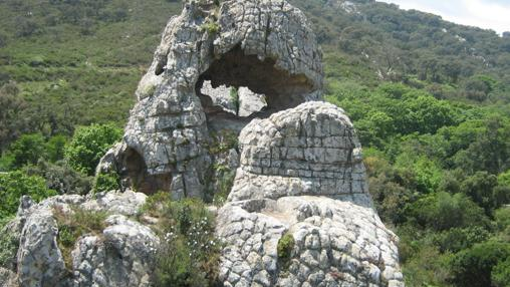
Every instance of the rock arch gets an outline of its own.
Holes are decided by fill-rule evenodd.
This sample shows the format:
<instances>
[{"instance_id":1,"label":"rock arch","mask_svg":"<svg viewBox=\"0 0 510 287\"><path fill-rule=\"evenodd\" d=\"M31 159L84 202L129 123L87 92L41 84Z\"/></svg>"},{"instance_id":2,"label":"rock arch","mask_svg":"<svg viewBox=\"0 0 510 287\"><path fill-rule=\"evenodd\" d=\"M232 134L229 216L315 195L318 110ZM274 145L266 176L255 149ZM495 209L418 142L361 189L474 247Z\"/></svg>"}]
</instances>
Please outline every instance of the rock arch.
<instances>
[{"instance_id":1,"label":"rock arch","mask_svg":"<svg viewBox=\"0 0 510 287\"><path fill-rule=\"evenodd\" d=\"M268 96L268 111L265 117L272 112L295 106L305 101L321 99L323 79L322 54L315 40L315 36L302 12L285 1L255 0L243 1L227 0L216 6L214 1L190 1L185 4L181 15L173 17L166 27L150 68L139 84L136 94L138 101L131 113L125 132L123 144L139 152L145 163L144 172L152 176L171 178L162 189L169 190L179 196L202 196L207 181L206 172L212 162L208 150L210 122L196 88L206 79L210 79L213 85L225 84L237 87L244 86ZM250 118L244 120L235 120L239 130L249 122ZM118 153L114 158L123 158Z\"/></svg>"}]
</instances>

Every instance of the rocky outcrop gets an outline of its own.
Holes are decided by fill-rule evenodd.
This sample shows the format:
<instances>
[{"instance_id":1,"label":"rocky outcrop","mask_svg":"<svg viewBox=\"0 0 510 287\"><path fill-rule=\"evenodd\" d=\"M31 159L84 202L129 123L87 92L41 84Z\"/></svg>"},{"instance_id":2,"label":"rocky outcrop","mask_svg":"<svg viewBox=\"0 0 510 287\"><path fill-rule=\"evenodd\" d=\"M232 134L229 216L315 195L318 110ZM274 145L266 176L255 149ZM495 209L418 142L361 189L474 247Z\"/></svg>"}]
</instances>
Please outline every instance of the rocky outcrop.
<instances>
[{"instance_id":1,"label":"rocky outcrop","mask_svg":"<svg viewBox=\"0 0 510 287\"><path fill-rule=\"evenodd\" d=\"M178 197L187 196L201 197L206 183L206 172L211 164L211 158L207 148L209 141L207 103L200 91L204 81L211 81L213 87L224 85L228 87L246 87L255 93L266 95L268 113L296 106L305 101L320 98L323 85L323 71L319 47L303 13L284 1L259 0L237 1L218 1L187 1L181 15L171 18L163 34L162 41L155 54L151 67L140 83L136 93L138 102L132 111L129 122L125 130L124 142L109 154L109 161L116 164L103 164L114 168L125 180L126 184L146 193L162 190L170 191Z\"/></svg>"},{"instance_id":2,"label":"rocky outcrop","mask_svg":"<svg viewBox=\"0 0 510 287\"><path fill-rule=\"evenodd\" d=\"M146 199L146 195L129 191L123 193L114 192L97 194L89 197L74 195L57 196L36 204L27 198L23 198L17 217L4 231L15 234L19 231L20 242L16 260L17 266L17 279L11 271L0 270L1 279L23 287L44 286L150 286L150 279L154 265L155 251L159 244L159 240L155 233L148 227L130 218L136 216ZM65 257L59 243L59 237L62 230L58 220L57 212L62 216L72 216L78 209L91 214L98 213L103 213L107 215L104 230L85 233L78 238L70 255L72 260L66 264Z\"/></svg>"},{"instance_id":3,"label":"rocky outcrop","mask_svg":"<svg viewBox=\"0 0 510 287\"><path fill-rule=\"evenodd\" d=\"M360 145L352 125L341 109L327 103L311 102L273 115L267 119L253 121L240 133L241 165L237 172L235 183L226 205L218 213L218 234L227 242L222 256L221 276L227 286L404 286L398 262L397 237L384 226L373 207L366 183ZM285 234L292 237L293 245L286 255L278 254L278 244Z\"/></svg>"}]
</instances>

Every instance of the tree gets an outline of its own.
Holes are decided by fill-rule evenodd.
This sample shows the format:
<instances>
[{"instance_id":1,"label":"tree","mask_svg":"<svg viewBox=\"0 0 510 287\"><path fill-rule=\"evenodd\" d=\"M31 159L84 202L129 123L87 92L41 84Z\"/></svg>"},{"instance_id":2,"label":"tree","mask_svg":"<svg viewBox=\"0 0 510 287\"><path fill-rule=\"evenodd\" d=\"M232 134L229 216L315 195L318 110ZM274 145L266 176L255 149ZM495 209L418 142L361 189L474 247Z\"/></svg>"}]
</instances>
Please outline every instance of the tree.
<instances>
[{"instance_id":1,"label":"tree","mask_svg":"<svg viewBox=\"0 0 510 287\"><path fill-rule=\"evenodd\" d=\"M19 95L19 89L15 83L12 82L0 88L0 106L2 111L0 114L0 152L6 149L10 142L16 139L26 128L27 124L25 120L24 114L27 108L27 104Z\"/></svg>"},{"instance_id":2,"label":"tree","mask_svg":"<svg viewBox=\"0 0 510 287\"><path fill-rule=\"evenodd\" d=\"M408 220L417 220L417 223L424 227L428 227L438 231L447 230L454 227L461 228L473 226L479 226L484 227L488 225L488 219L485 215L483 209L478 206L464 194L457 194L453 195L443 192L438 192L425 197L410 205L408 209Z\"/></svg>"},{"instance_id":3,"label":"tree","mask_svg":"<svg viewBox=\"0 0 510 287\"><path fill-rule=\"evenodd\" d=\"M66 145L68 140L66 136L61 135L57 135L52 137L51 137L46 144L46 148L47 158L50 162L56 162L60 160L64 159L65 144Z\"/></svg>"},{"instance_id":4,"label":"tree","mask_svg":"<svg viewBox=\"0 0 510 287\"><path fill-rule=\"evenodd\" d=\"M0 199L0 219L16 214L21 196L27 195L37 202L45 198L56 195L56 192L47 188L45 181L43 178L36 176L29 176L20 171L0 174Z\"/></svg>"},{"instance_id":5,"label":"tree","mask_svg":"<svg viewBox=\"0 0 510 287\"><path fill-rule=\"evenodd\" d=\"M79 127L76 131L71 141L65 150L65 157L73 168L90 176L94 174L96 167L100 160L112 145L121 139L122 134L122 130L111 124L99 125L94 125L86 127Z\"/></svg>"},{"instance_id":6,"label":"tree","mask_svg":"<svg viewBox=\"0 0 510 287\"><path fill-rule=\"evenodd\" d=\"M500 278L505 276L505 270L494 269L498 265L510 257L510 244L496 241L490 241L478 244L469 249L459 252L455 257L452 263L451 268L453 277L452 282L455 286L463 287L467 286L476 287L483 287L494 286L491 278L493 270L497 271L495 277L497 281ZM506 262L503 266L499 268L506 269L507 267Z\"/></svg>"},{"instance_id":7,"label":"tree","mask_svg":"<svg viewBox=\"0 0 510 287\"><path fill-rule=\"evenodd\" d=\"M467 148L455 155L454 160L456 166L470 173L474 173L478 171L486 171L492 174L500 174L508 164L510 154L508 142L510 139L510 124L498 117L494 117L484 122L485 126L480 132L474 133L475 139L466 139L467 142L471 142Z\"/></svg>"},{"instance_id":8,"label":"tree","mask_svg":"<svg viewBox=\"0 0 510 287\"><path fill-rule=\"evenodd\" d=\"M30 165L25 167L24 169L27 174L33 176L38 176L45 179L46 185L49 189L54 190L60 194L78 194L83 195L89 193L92 188L93 178L86 176L81 173L74 170L64 161L60 161L56 163L51 163L40 159L37 165Z\"/></svg>"},{"instance_id":9,"label":"tree","mask_svg":"<svg viewBox=\"0 0 510 287\"><path fill-rule=\"evenodd\" d=\"M510 281L510 258L509 256L506 260L502 261L496 265L491 274L491 277L493 286L498 287L508 287L508 285Z\"/></svg>"},{"instance_id":10,"label":"tree","mask_svg":"<svg viewBox=\"0 0 510 287\"><path fill-rule=\"evenodd\" d=\"M496 202L494 196L494 189L497 185L497 177L486 172L478 172L464 180L461 185L461 191L465 194L469 196L472 200L485 209L486 214L490 215L491 214Z\"/></svg>"},{"instance_id":11,"label":"tree","mask_svg":"<svg viewBox=\"0 0 510 287\"><path fill-rule=\"evenodd\" d=\"M13 158L12 168L17 169L25 165L30 164L36 164L39 159L45 157L45 141L44 137L40 134L30 134L21 136L17 141L12 144L7 153L11 155Z\"/></svg>"}]
</instances>

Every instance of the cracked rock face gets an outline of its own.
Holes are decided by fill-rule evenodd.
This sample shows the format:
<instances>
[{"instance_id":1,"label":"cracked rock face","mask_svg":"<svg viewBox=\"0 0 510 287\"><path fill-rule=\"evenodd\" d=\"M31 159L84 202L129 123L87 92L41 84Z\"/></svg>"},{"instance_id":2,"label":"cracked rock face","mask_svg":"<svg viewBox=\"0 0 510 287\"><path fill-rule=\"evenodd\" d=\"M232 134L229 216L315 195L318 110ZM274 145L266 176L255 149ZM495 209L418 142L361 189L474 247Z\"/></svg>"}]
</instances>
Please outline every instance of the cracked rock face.
<instances>
[{"instance_id":1,"label":"cracked rock face","mask_svg":"<svg viewBox=\"0 0 510 287\"><path fill-rule=\"evenodd\" d=\"M209 125L212 120L204 108L203 97L200 91L205 81L210 81L213 89L224 85L228 87L248 87L253 93L265 95L268 113L296 106L305 101L320 99L323 86L322 55L304 14L285 1L255 0L242 1L228 0L221 2L221 6L216 6L213 1L190 1L186 3L182 14L171 19L166 28L150 69L141 81L136 93L138 102L132 111L122 145L111 152L101 165L112 167L124 178L126 183L145 193L152 193L159 190L171 191L176 197L191 196L201 197L206 183L205 172L212 162L207 147L209 140Z\"/></svg>"},{"instance_id":2,"label":"cracked rock face","mask_svg":"<svg viewBox=\"0 0 510 287\"><path fill-rule=\"evenodd\" d=\"M240 143L242 151L241 162L228 202L218 213L218 235L227 242L222 255L220 274L226 286L403 286L403 279L398 262L397 237L384 226L373 207L366 182L359 141L351 123L342 110L330 104L318 102L311 102L273 115L267 119L253 121L241 132ZM289 258L285 259L277 250L278 243L284 234L289 234L294 239Z\"/></svg>"},{"instance_id":3,"label":"cracked rock face","mask_svg":"<svg viewBox=\"0 0 510 287\"><path fill-rule=\"evenodd\" d=\"M96 194L94 198L75 195L68 195L53 197L36 204L24 197L16 218L8 231L19 232L20 241L17 256L17 279L11 271L0 270L0 279L5 280L9 279L13 286L30 287L39 286L43 287L48 286L105 286L150 286L150 279L155 262L155 251L159 245L159 240L156 234L148 227L129 218L137 215L141 206L145 203L146 195L129 191L123 193L115 192ZM78 207L89 212L106 212L108 216L105 222L106 228L98 234L90 233L85 234L78 239L71 253L72 261L72 266L66 266L63 254L57 242L60 231L54 212L58 209L64 214L71 214Z\"/></svg>"}]
</instances>

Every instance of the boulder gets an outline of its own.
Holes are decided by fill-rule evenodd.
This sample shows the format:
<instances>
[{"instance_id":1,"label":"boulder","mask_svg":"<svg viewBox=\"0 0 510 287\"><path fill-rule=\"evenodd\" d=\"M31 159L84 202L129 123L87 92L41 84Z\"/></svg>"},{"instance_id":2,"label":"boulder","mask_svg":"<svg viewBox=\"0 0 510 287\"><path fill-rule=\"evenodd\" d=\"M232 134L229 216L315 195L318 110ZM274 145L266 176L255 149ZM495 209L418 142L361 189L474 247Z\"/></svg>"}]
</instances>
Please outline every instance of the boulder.
<instances>
[{"instance_id":1,"label":"boulder","mask_svg":"<svg viewBox=\"0 0 510 287\"><path fill-rule=\"evenodd\" d=\"M220 277L229 286L404 286L397 249L398 237L384 226L373 207L365 177L360 145L351 122L342 110L330 104L319 102L309 102L294 108L277 113L266 119L252 121L240 134L241 161L232 191L225 206L218 211L218 234L225 242L221 260ZM282 240L289 242L290 237L292 242L285 250Z\"/></svg>"},{"instance_id":2,"label":"boulder","mask_svg":"<svg viewBox=\"0 0 510 287\"><path fill-rule=\"evenodd\" d=\"M16 260L17 266L17 281L21 287L49 286L150 286L150 279L155 263L155 252L159 245L159 237L148 227L130 218L136 218L147 197L145 194L128 191L124 193L116 192L101 193L91 196L68 195L53 197L45 200L38 204L33 203L29 198L24 197L16 218L9 226L15 231L18 227L21 231L19 237L20 241ZM107 215L104 230L86 233L78 238L71 253L71 262L67 267L58 239L61 231L57 220L58 216L71 216L78 209L92 213L102 213ZM8 278L12 281L13 276L1 274L0 278Z\"/></svg>"}]
</instances>

